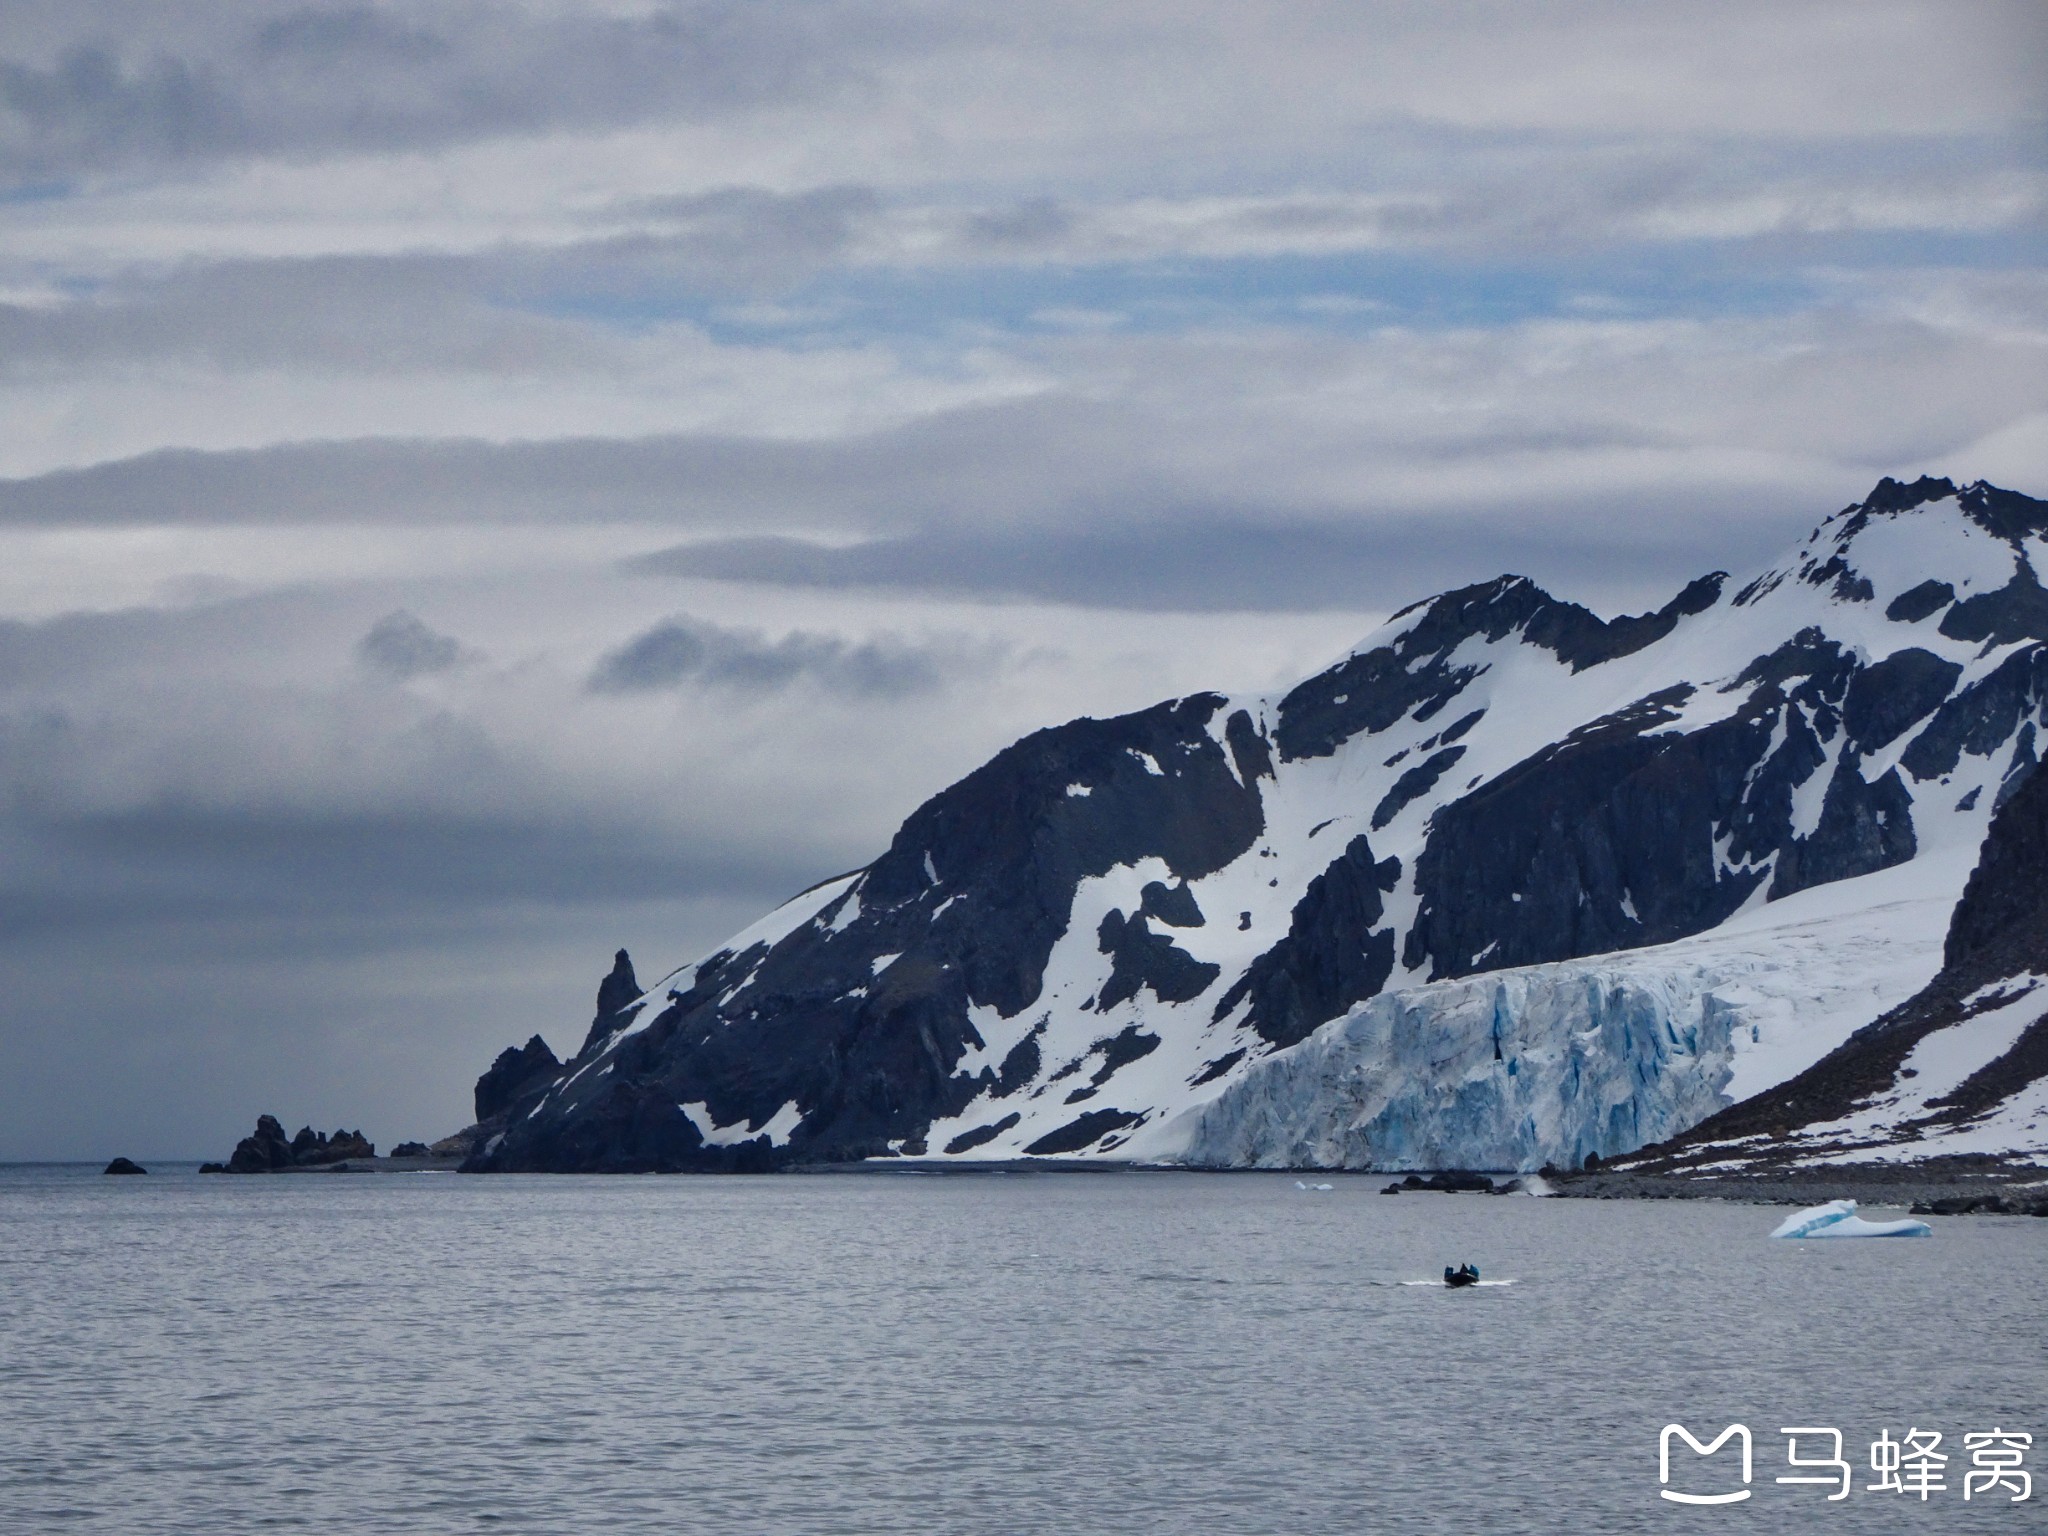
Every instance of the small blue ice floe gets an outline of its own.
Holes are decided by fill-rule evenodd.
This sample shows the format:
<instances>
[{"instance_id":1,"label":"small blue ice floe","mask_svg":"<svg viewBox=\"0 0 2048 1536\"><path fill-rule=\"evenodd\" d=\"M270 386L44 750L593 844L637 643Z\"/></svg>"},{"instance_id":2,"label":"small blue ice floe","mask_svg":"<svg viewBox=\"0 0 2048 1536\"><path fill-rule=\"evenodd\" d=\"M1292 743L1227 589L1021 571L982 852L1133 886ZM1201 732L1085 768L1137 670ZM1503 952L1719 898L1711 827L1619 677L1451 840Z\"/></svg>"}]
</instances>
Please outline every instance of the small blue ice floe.
<instances>
[{"instance_id":1,"label":"small blue ice floe","mask_svg":"<svg viewBox=\"0 0 2048 1536\"><path fill-rule=\"evenodd\" d=\"M1856 1216L1857 1201L1844 1199L1805 1209L1788 1216L1772 1233L1771 1237L1789 1239L1826 1238L1928 1237L1932 1235L1932 1228L1924 1222L1909 1219L1886 1222L1870 1222Z\"/></svg>"},{"instance_id":2,"label":"small blue ice floe","mask_svg":"<svg viewBox=\"0 0 2048 1536\"><path fill-rule=\"evenodd\" d=\"M1309 1184L1298 1180L1295 1183L1296 1188L1302 1190L1323 1192L1330 1191L1333 1186L1328 1183Z\"/></svg>"}]
</instances>

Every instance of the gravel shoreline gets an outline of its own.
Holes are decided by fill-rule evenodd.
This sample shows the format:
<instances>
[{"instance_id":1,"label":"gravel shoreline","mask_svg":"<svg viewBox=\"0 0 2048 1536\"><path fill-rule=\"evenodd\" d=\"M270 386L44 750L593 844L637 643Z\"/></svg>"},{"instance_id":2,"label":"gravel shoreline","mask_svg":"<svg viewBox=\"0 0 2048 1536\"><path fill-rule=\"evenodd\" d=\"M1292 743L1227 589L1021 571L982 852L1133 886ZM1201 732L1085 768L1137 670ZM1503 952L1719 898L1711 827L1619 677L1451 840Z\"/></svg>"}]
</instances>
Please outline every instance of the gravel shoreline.
<instances>
[{"instance_id":1,"label":"gravel shoreline","mask_svg":"<svg viewBox=\"0 0 2048 1536\"><path fill-rule=\"evenodd\" d=\"M1758 1204L1807 1206L1845 1197L1875 1206L1930 1207L1939 1202L1995 1201L2030 1214L2048 1215L2048 1170L2037 1165L1969 1164L1847 1165L1821 1169L1784 1169L1735 1172L1719 1176L1597 1170L1548 1177L1551 1192L1555 1197L1591 1199L1712 1199Z\"/></svg>"}]
</instances>

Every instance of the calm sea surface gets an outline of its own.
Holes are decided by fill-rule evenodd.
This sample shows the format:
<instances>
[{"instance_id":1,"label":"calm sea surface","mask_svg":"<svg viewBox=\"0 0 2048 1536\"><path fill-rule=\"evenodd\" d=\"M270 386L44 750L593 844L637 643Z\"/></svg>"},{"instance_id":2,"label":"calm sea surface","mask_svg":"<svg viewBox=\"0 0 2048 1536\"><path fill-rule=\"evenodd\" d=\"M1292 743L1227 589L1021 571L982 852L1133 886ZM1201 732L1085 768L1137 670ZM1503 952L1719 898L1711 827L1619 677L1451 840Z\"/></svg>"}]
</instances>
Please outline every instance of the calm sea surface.
<instances>
[{"instance_id":1,"label":"calm sea surface","mask_svg":"<svg viewBox=\"0 0 2048 1536\"><path fill-rule=\"evenodd\" d=\"M105 1179L87 1168L0 1168L0 1531L143 1533L335 1532L1188 1533L2048 1530L2048 1220L1941 1218L1928 1242L1771 1243L1768 1207L1376 1194L1383 1179L1333 1177L1330 1193L1300 1191L1291 1176L1140 1174L581 1179L432 1175ZM1685 1509L1658 1499L1658 1432L1676 1419L1706 1439L1738 1420L1756 1437L1754 1496L1746 1505ZM2033 1502L1962 1501L1963 1434L1995 1427L2032 1432ZM1926 1501L1864 1491L1871 1439L1940 1429L1949 1487ZM1830 1506L1823 1488L1784 1486L1786 1424L1842 1428L1858 1491ZM1732 1445L1706 1461L1680 1447L1673 1486L1716 1492L1741 1486ZM1463 1292L1400 1285L1467 1258L1514 1285Z\"/></svg>"}]
</instances>

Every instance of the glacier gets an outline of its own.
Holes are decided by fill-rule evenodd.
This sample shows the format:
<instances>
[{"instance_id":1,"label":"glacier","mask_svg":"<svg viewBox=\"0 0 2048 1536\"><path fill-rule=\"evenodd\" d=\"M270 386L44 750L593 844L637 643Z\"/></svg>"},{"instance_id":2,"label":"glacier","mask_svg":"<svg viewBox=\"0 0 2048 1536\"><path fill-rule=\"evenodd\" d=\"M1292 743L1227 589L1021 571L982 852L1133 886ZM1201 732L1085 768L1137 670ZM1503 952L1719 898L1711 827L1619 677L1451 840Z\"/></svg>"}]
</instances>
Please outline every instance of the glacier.
<instances>
[{"instance_id":1,"label":"glacier","mask_svg":"<svg viewBox=\"0 0 2048 1536\"><path fill-rule=\"evenodd\" d=\"M1261 1059L1217 1098L1132 1148L1141 1154L1215 1167L1534 1170L1581 1167L1589 1154L1605 1160L1675 1135L1754 1090L1804 1070L1876 1014L1918 990L1939 967L1948 886L1919 871L1891 871L1802 893L1699 938L1582 960L1525 967L1382 993L1289 1049Z\"/></svg>"}]
</instances>

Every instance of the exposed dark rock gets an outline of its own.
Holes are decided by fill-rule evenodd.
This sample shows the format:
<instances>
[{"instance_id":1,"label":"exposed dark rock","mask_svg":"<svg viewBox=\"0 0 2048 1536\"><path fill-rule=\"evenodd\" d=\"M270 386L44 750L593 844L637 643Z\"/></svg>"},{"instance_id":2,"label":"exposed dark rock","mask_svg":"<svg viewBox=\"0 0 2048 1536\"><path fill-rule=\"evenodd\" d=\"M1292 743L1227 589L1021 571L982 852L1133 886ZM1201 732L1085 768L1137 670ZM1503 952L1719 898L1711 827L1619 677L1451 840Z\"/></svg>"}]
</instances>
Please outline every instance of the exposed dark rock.
<instances>
[{"instance_id":1,"label":"exposed dark rock","mask_svg":"<svg viewBox=\"0 0 2048 1536\"><path fill-rule=\"evenodd\" d=\"M1911 1214L1950 1216L1968 1214L1994 1214L2048 1217L2048 1198L1984 1194L1978 1195L1940 1197L1915 1203L1910 1208Z\"/></svg>"},{"instance_id":2,"label":"exposed dark rock","mask_svg":"<svg viewBox=\"0 0 2048 1536\"><path fill-rule=\"evenodd\" d=\"M1477 674L1476 668L1452 666L1446 658L1475 633L1496 640L1527 623L1538 610L1553 601L1533 583L1519 577L1506 577L1449 593L1405 612L1421 612L1413 624L1389 644L1356 655L1296 687L1281 701L1276 738L1283 760L1330 755L1345 741L1362 732L1383 730L1407 715L1426 720L1464 689Z\"/></svg>"},{"instance_id":3,"label":"exposed dark rock","mask_svg":"<svg viewBox=\"0 0 2048 1536\"><path fill-rule=\"evenodd\" d=\"M1436 736L1431 743L1424 743L1425 747L1436 744L1449 744L1455 742L1465 735L1484 718L1487 711L1483 708L1472 711L1463 716Z\"/></svg>"},{"instance_id":4,"label":"exposed dark rock","mask_svg":"<svg viewBox=\"0 0 2048 1536\"><path fill-rule=\"evenodd\" d=\"M1979 481L1955 493L1963 512L1980 526L2017 547L2025 540L2048 533L2048 502ZM1946 482L1930 482L1924 476L1921 484L1940 484Z\"/></svg>"},{"instance_id":5,"label":"exposed dark rock","mask_svg":"<svg viewBox=\"0 0 2048 1536\"><path fill-rule=\"evenodd\" d=\"M1888 868L1912 858L1917 846L1911 811L1911 798L1894 767L1873 783L1864 781L1853 752L1846 749L1826 792L1818 824L1810 837L1791 841L1782 852L1770 893L1774 900L1812 886Z\"/></svg>"},{"instance_id":6,"label":"exposed dark rock","mask_svg":"<svg viewBox=\"0 0 2048 1536\"><path fill-rule=\"evenodd\" d=\"M1144 1117L1140 1114L1114 1109L1101 1109L1086 1113L1028 1145L1024 1150L1026 1155L1037 1156L1076 1152L1091 1145L1111 1132L1137 1123Z\"/></svg>"},{"instance_id":7,"label":"exposed dark rock","mask_svg":"<svg viewBox=\"0 0 2048 1536\"><path fill-rule=\"evenodd\" d=\"M1219 966L1195 960L1166 937L1152 933L1144 916L1127 919L1114 909L1106 914L1098 928L1098 942L1101 952L1112 957L1112 974L1097 996L1097 1008L1108 1009L1136 995L1141 988L1148 989L1162 1002L1183 1002L1199 995L1221 975Z\"/></svg>"},{"instance_id":8,"label":"exposed dark rock","mask_svg":"<svg viewBox=\"0 0 2048 1536\"><path fill-rule=\"evenodd\" d=\"M125 1157L114 1157L102 1172L106 1175L146 1175L149 1170Z\"/></svg>"},{"instance_id":9,"label":"exposed dark rock","mask_svg":"<svg viewBox=\"0 0 2048 1536\"><path fill-rule=\"evenodd\" d=\"M912 813L884 854L855 879L859 911L842 930L810 924L774 945L716 959L644 1029L610 1050L611 1073L592 1072L533 1121L519 1116L479 1139L466 1165L473 1168L716 1169L879 1155L997 1085L995 1072L954 1076L961 1055L981 1043L968 1015L978 1005L1010 1018L1036 1003L1050 949L1065 929L1080 880L1153 857L1185 883L1236 860L1265 829L1260 792L1264 739L1250 719L1222 726L1230 751L1211 732L1222 699L1204 694L1108 721L1086 719L1028 736ZM1123 922L1140 984L1176 994L1205 975L1142 915ZM803 1117L788 1146L709 1147L676 1105L701 1102L717 1124L764 1124L793 1101ZM1035 1062L1035 1043L1002 1073ZM874 961L895 955L877 976Z\"/></svg>"},{"instance_id":10,"label":"exposed dark rock","mask_svg":"<svg viewBox=\"0 0 2048 1536\"><path fill-rule=\"evenodd\" d=\"M1006 1055L998 1070L996 1082L991 1087L997 1098L1006 1097L1036 1077L1041 1065L1039 1039L1047 1024L1042 1018L1031 1032Z\"/></svg>"},{"instance_id":11,"label":"exposed dark rock","mask_svg":"<svg viewBox=\"0 0 2048 1536\"><path fill-rule=\"evenodd\" d=\"M374 1158L375 1148L361 1132L339 1129L330 1136L315 1131L310 1127L303 1127L292 1139L289 1148L292 1164L300 1166L314 1166L332 1164L348 1158Z\"/></svg>"},{"instance_id":12,"label":"exposed dark rock","mask_svg":"<svg viewBox=\"0 0 2048 1536\"><path fill-rule=\"evenodd\" d=\"M1021 1117L1013 1112L994 1122L960 1134L948 1142L943 1151L948 1155L960 1154L986 1144L1017 1124Z\"/></svg>"},{"instance_id":13,"label":"exposed dark rock","mask_svg":"<svg viewBox=\"0 0 2048 1536\"><path fill-rule=\"evenodd\" d=\"M1245 1048L1239 1047L1210 1062L1188 1083L1191 1088L1216 1080L1226 1074L1248 1054Z\"/></svg>"},{"instance_id":14,"label":"exposed dark rock","mask_svg":"<svg viewBox=\"0 0 2048 1536\"><path fill-rule=\"evenodd\" d=\"M1424 1192L1457 1193L1467 1192L1500 1193L1509 1192L1504 1188L1497 1189L1491 1178L1483 1174L1458 1171L1444 1171L1423 1175L1410 1174L1401 1180L1383 1187L1381 1194ZM1519 1180L1514 1185L1519 1188Z\"/></svg>"},{"instance_id":15,"label":"exposed dark rock","mask_svg":"<svg viewBox=\"0 0 2048 1536\"><path fill-rule=\"evenodd\" d=\"M1181 928L1197 928L1205 926L1206 920L1189 888L1183 883L1169 887L1160 881L1146 883L1141 892L1139 915L1154 918L1165 925Z\"/></svg>"},{"instance_id":16,"label":"exposed dark rock","mask_svg":"<svg viewBox=\"0 0 2048 1536\"><path fill-rule=\"evenodd\" d=\"M1988 675L1960 690L1937 708L1900 757L1900 763L1918 782L1939 778L1955 771L1963 752L1980 758L1988 757L2011 739L2023 713L2035 712L2048 697L2048 646L2034 645L2016 651Z\"/></svg>"},{"instance_id":17,"label":"exposed dark rock","mask_svg":"<svg viewBox=\"0 0 2048 1536\"><path fill-rule=\"evenodd\" d=\"M1881 749L1938 707L1948 696L1963 672L1961 667L1920 648L1906 648L1856 673L1850 682L1843 706L1844 723L1850 737L1865 753Z\"/></svg>"},{"instance_id":18,"label":"exposed dark rock","mask_svg":"<svg viewBox=\"0 0 2048 1536\"><path fill-rule=\"evenodd\" d=\"M1696 579L1656 612L1604 621L1578 605L1553 600L1532 619L1527 632L1530 641L1550 648L1576 672L1632 654L1670 635L1681 618L1706 611L1717 601L1727 578L1725 572L1715 572ZM1454 739L1448 731L1442 740Z\"/></svg>"},{"instance_id":19,"label":"exposed dark rock","mask_svg":"<svg viewBox=\"0 0 2048 1536\"><path fill-rule=\"evenodd\" d=\"M266 1114L259 1117L254 1133L238 1143L227 1165L228 1172L239 1173L267 1172L291 1166L293 1162L291 1145L284 1135L281 1124L272 1116Z\"/></svg>"},{"instance_id":20,"label":"exposed dark rock","mask_svg":"<svg viewBox=\"0 0 2048 1536\"><path fill-rule=\"evenodd\" d=\"M374 1159L376 1149L361 1132L339 1129L330 1136L305 1127L288 1141L274 1116L261 1115L254 1133L240 1142L223 1170L236 1173L274 1172L297 1166L321 1166L352 1158Z\"/></svg>"},{"instance_id":21,"label":"exposed dark rock","mask_svg":"<svg viewBox=\"0 0 2048 1536\"><path fill-rule=\"evenodd\" d=\"M1903 592L1888 605L1885 611L1887 619L1896 622L1917 623L1952 603L1955 596L1953 585L1943 581L1929 579Z\"/></svg>"},{"instance_id":22,"label":"exposed dark rock","mask_svg":"<svg viewBox=\"0 0 2048 1536\"><path fill-rule=\"evenodd\" d=\"M1436 752L1422 762L1406 770L1395 782L1381 799L1373 812L1370 823L1371 830L1380 831L1393 821L1406 806L1431 791L1445 772L1464 756L1466 749L1462 746L1452 746Z\"/></svg>"},{"instance_id":23,"label":"exposed dark rock","mask_svg":"<svg viewBox=\"0 0 2048 1536\"><path fill-rule=\"evenodd\" d=\"M2002 808L2039 765L2036 749L2036 729L2032 720L2022 723L2015 737L2013 753L1993 801L1994 809Z\"/></svg>"},{"instance_id":24,"label":"exposed dark rock","mask_svg":"<svg viewBox=\"0 0 2048 1536\"><path fill-rule=\"evenodd\" d=\"M1353 837L1343 854L1315 878L1293 910L1288 934L1245 972L1220 1000L1213 1014L1219 1021L1249 997L1247 1020L1264 1038L1280 1046L1290 1045L1382 988L1393 967L1395 943L1392 929L1375 929L1384 913L1383 894L1392 890L1400 875L1399 860L1375 861L1367 835Z\"/></svg>"},{"instance_id":25,"label":"exposed dark rock","mask_svg":"<svg viewBox=\"0 0 2048 1536\"><path fill-rule=\"evenodd\" d=\"M1248 783L1257 778L1273 779L1275 775L1269 744L1253 723L1247 711L1241 709L1232 713L1226 722L1226 739L1231 751L1233 763L1241 779Z\"/></svg>"},{"instance_id":26,"label":"exposed dark rock","mask_svg":"<svg viewBox=\"0 0 2048 1536\"><path fill-rule=\"evenodd\" d=\"M639 1001L643 990L637 982L628 952L621 947L616 953L612 970L601 982L597 996L595 1016L576 1059L583 1060L606 1038L631 1023L645 1005Z\"/></svg>"},{"instance_id":27,"label":"exposed dark rock","mask_svg":"<svg viewBox=\"0 0 2048 1536\"><path fill-rule=\"evenodd\" d=\"M1646 734L1672 720L1685 695L1654 696L1576 732L1437 811L1415 876L1422 901L1403 956L1409 966L1428 964L1431 979L1572 957L1685 936L1720 921L1740 906L1763 876L1717 868L1714 841L1726 832L1740 845L1757 813L1780 819L1789 834L1790 785L1777 786L1774 802L1747 802L1751 773L1771 747L1773 719L1785 710L1779 683L1761 682L1751 711L1689 734Z\"/></svg>"},{"instance_id":28,"label":"exposed dark rock","mask_svg":"<svg viewBox=\"0 0 2048 1536\"><path fill-rule=\"evenodd\" d=\"M523 1048L507 1048L478 1080L474 1090L474 1107L479 1122L490 1120L558 1076L563 1066L542 1037L535 1033Z\"/></svg>"},{"instance_id":29,"label":"exposed dark rock","mask_svg":"<svg viewBox=\"0 0 2048 1536\"><path fill-rule=\"evenodd\" d=\"M392 1158L426 1158L433 1155L430 1148L424 1143L417 1141L406 1141L393 1146L388 1155Z\"/></svg>"},{"instance_id":30,"label":"exposed dark rock","mask_svg":"<svg viewBox=\"0 0 2048 1536\"><path fill-rule=\"evenodd\" d=\"M1890 477L1881 478L1862 504L1862 510L1871 513L1897 513L1912 510L1929 502L1956 495L1956 485L1948 478L1923 475L1909 486Z\"/></svg>"},{"instance_id":31,"label":"exposed dark rock","mask_svg":"<svg viewBox=\"0 0 2048 1536\"><path fill-rule=\"evenodd\" d=\"M2048 839L2048 776L2035 774L1994 818L1976 864L1950 923L1943 950L1944 970L1999 976L2018 974L2034 957L2033 939L2040 938L2043 958L2048 958Z\"/></svg>"},{"instance_id":32,"label":"exposed dark rock","mask_svg":"<svg viewBox=\"0 0 2048 1536\"><path fill-rule=\"evenodd\" d=\"M227 1164L213 1161L201 1162L198 1172L202 1174L223 1174L230 1171Z\"/></svg>"},{"instance_id":33,"label":"exposed dark rock","mask_svg":"<svg viewBox=\"0 0 2048 1536\"><path fill-rule=\"evenodd\" d=\"M1091 1086L1099 1087L1124 1066L1148 1055L1161 1044L1159 1037L1131 1024L1114 1037L1099 1043L1097 1047L1102 1053L1102 1062L1091 1078Z\"/></svg>"},{"instance_id":34,"label":"exposed dark rock","mask_svg":"<svg viewBox=\"0 0 2048 1536\"><path fill-rule=\"evenodd\" d=\"M1953 638L2002 645L2018 640L2048 638L2048 592L2044 592L2030 566L2022 562L2007 586L1957 601L1942 618L1938 632Z\"/></svg>"},{"instance_id":35,"label":"exposed dark rock","mask_svg":"<svg viewBox=\"0 0 2048 1536\"><path fill-rule=\"evenodd\" d=\"M1281 703L1277 739L1283 759L1325 756L1359 732L1383 730L1404 716L1427 721L1477 675L1473 668L1453 666L1447 658L1462 642L1477 635L1496 641L1519 629L1531 643L1549 649L1575 671L1632 654L1669 634L1682 617L1706 610L1717 599L1726 575L1715 573L1694 581L1656 613L1606 621L1577 605L1557 600L1525 577L1507 576L1449 593L1398 614L1420 613L1413 624L1389 644L1357 655L1296 687ZM1449 742L1475 725L1482 711L1466 716L1438 739Z\"/></svg>"}]
</instances>

